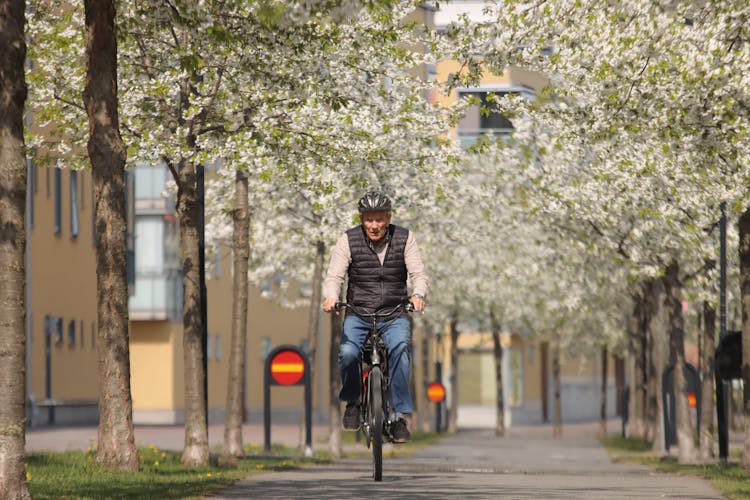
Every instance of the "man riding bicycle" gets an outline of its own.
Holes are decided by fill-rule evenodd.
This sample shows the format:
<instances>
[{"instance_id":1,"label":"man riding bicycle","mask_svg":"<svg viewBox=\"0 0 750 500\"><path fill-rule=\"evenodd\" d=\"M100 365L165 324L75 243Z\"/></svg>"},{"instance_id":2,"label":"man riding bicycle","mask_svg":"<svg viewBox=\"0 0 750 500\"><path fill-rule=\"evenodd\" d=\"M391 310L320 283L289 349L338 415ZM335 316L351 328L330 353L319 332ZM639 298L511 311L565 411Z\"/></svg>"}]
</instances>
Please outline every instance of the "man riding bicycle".
<instances>
[{"instance_id":1,"label":"man riding bicycle","mask_svg":"<svg viewBox=\"0 0 750 500\"><path fill-rule=\"evenodd\" d=\"M340 237L332 251L327 274L323 284L323 311L334 312L345 276L349 278L346 299L349 304L364 314L375 313L390 308L407 300L413 304L415 311L424 311L428 280L414 235L407 229L391 224L391 200L380 192L368 192L360 199L358 205L361 224L348 230ZM394 443L407 442L410 438L407 419L414 409L409 387L410 373L410 324L405 312L401 311L392 318L387 318L378 325L387 348L392 405L395 417L391 431ZM339 399L347 403L342 426L347 430L358 430L361 422L359 360L370 326L369 322L357 315L348 313L344 322L338 361L342 384ZM413 293L409 296L407 290L407 277L412 281Z\"/></svg>"}]
</instances>

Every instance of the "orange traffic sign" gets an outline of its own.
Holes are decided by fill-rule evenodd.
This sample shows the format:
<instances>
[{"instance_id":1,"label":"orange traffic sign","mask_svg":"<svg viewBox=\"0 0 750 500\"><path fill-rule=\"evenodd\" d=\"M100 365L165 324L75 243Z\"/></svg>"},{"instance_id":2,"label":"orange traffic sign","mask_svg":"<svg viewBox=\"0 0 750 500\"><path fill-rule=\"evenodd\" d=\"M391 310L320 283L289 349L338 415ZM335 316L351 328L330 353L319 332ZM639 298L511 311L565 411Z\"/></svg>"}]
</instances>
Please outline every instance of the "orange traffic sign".
<instances>
[{"instance_id":1,"label":"orange traffic sign","mask_svg":"<svg viewBox=\"0 0 750 500\"><path fill-rule=\"evenodd\" d=\"M282 385L295 385L301 381L305 373L305 363L303 358L297 351L289 349L280 351L275 354L270 363L270 373L275 382Z\"/></svg>"},{"instance_id":2,"label":"orange traffic sign","mask_svg":"<svg viewBox=\"0 0 750 500\"><path fill-rule=\"evenodd\" d=\"M434 382L428 385L427 394L429 401L436 403L442 402L445 398L445 389L442 383L438 382Z\"/></svg>"}]
</instances>

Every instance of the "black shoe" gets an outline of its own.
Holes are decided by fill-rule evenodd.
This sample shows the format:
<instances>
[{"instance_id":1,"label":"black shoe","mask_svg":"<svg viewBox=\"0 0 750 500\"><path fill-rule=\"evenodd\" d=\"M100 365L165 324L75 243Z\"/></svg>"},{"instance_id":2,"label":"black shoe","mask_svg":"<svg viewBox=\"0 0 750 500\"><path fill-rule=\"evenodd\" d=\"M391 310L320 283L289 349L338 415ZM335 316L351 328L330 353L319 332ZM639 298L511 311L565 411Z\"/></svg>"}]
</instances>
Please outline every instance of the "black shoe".
<instances>
[{"instance_id":1,"label":"black shoe","mask_svg":"<svg viewBox=\"0 0 750 500\"><path fill-rule=\"evenodd\" d=\"M345 412L343 418L343 426L344 430L348 430L353 431L359 430L361 423L361 412L359 403L351 403L347 403Z\"/></svg>"},{"instance_id":2,"label":"black shoe","mask_svg":"<svg viewBox=\"0 0 750 500\"><path fill-rule=\"evenodd\" d=\"M407 443L410 439L410 433L408 429L406 420L402 418L398 418L391 426L391 431L392 439L394 443Z\"/></svg>"}]
</instances>

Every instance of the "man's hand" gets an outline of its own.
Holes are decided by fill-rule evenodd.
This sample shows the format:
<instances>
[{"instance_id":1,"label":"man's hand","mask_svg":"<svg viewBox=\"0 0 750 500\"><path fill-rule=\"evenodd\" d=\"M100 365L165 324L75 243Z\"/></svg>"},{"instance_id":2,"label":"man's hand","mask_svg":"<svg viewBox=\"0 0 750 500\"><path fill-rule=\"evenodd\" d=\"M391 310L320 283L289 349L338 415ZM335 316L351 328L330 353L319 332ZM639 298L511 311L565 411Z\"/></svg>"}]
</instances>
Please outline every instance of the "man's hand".
<instances>
[{"instance_id":1,"label":"man's hand","mask_svg":"<svg viewBox=\"0 0 750 500\"><path fill-rule=\"evenodd\" d=\"M335 311L337 315L339 313L338 312L335 307L337 300L337 298L326 298L323 302L323 311L327 313L333 312Z\"/></svg>"},{"instance_id":2,"label":"man's hand","mask_svg":"<svg viewBox=\"0 0 750 500\"><path fill-rule=\"evenodd\" d=\"M426 304L425 299L420 296L416 295L412 295L409 299L409 300L413 306L415 312L423 312L425 308Z\"/></svg>"}]
</instances>

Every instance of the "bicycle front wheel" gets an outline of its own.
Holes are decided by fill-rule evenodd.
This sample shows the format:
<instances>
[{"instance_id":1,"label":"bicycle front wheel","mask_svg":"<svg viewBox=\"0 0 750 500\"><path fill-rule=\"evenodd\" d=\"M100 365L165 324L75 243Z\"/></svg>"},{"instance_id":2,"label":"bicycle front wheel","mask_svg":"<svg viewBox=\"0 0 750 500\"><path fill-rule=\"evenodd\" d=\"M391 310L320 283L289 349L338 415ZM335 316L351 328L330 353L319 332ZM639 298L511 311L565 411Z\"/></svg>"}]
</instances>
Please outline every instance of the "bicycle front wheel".
<instances>
[{"instance_id":1,"label":"bicycle front wheel","mask_svg":"<svg viewBox=\"0 0 750 500\"><path fill-rule=\"evenodd\" d=\"M383 435L384 419L382 393L383 376L379 366L375 366L370 371L368 378L368 412L370 419L370 434L373 458L373 477L375 481L382 481L382 455Z\"/></svg>"}]
</instances>

